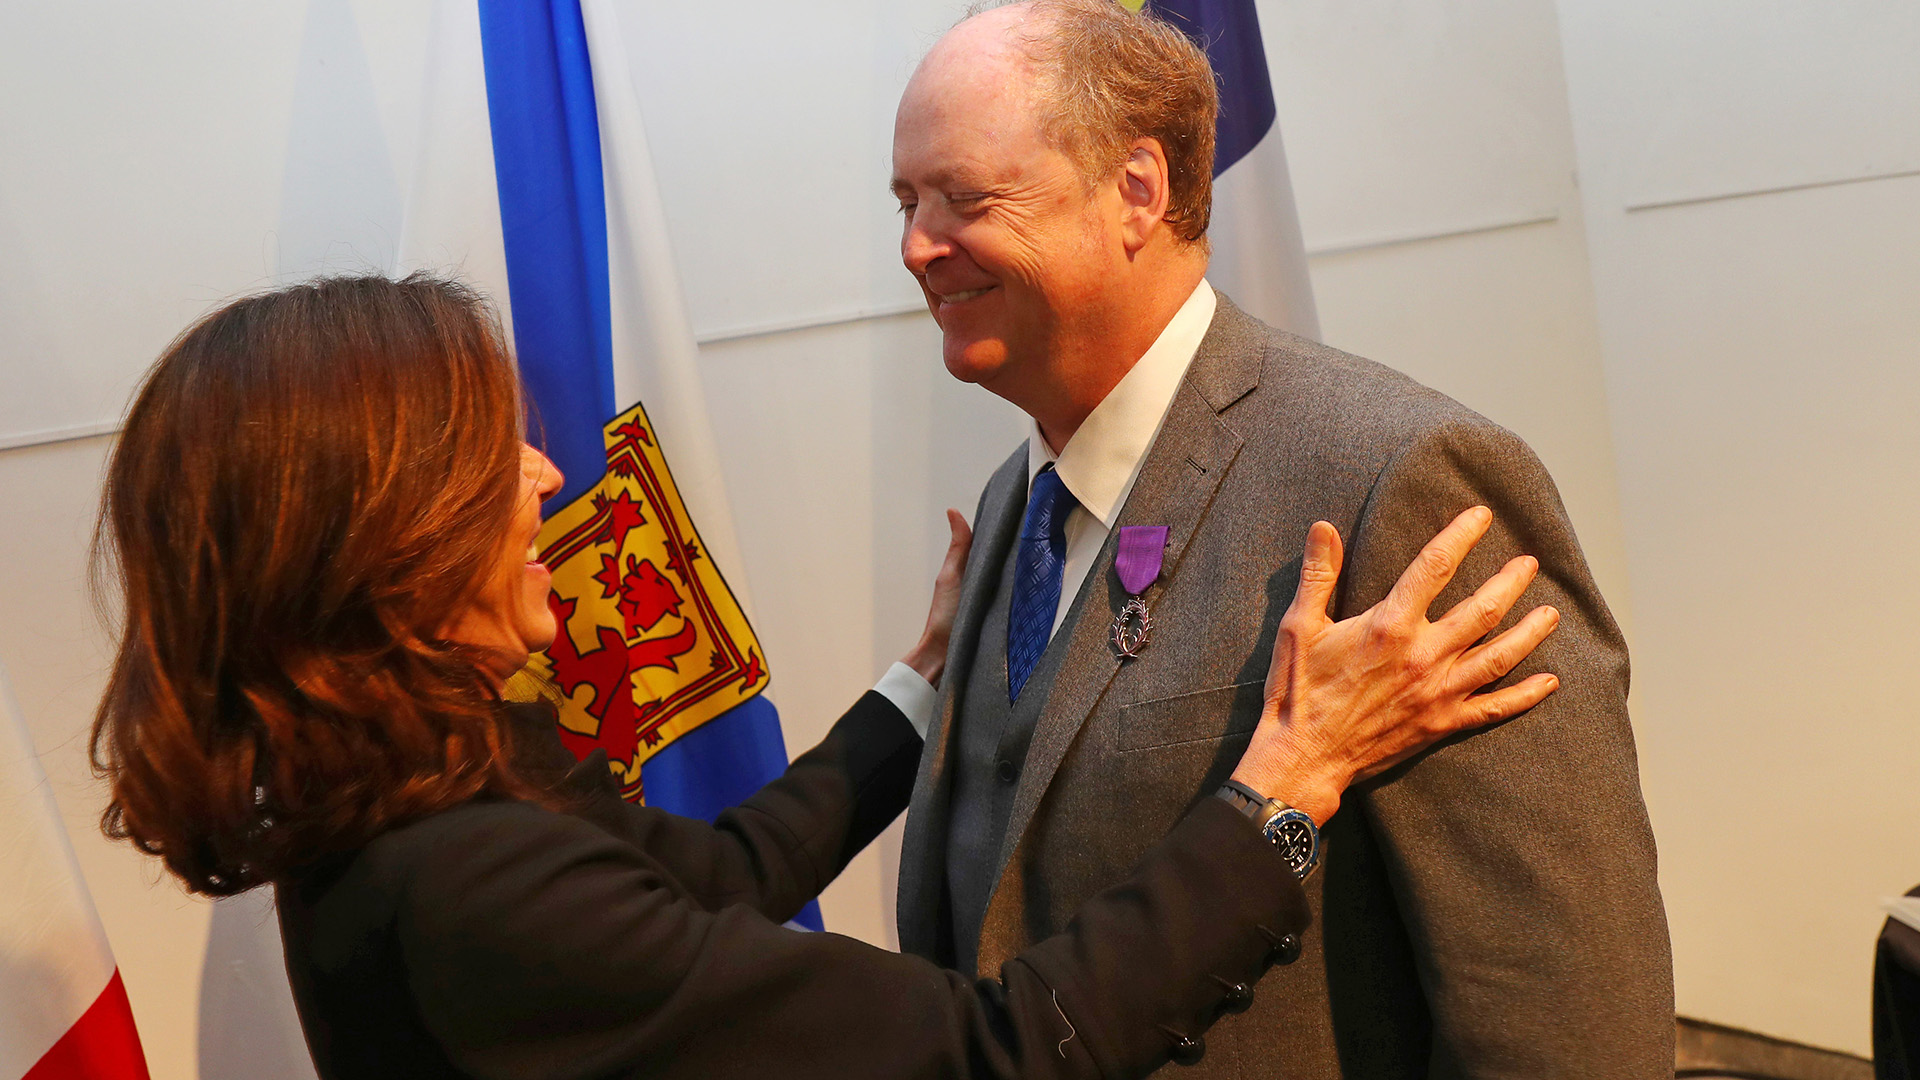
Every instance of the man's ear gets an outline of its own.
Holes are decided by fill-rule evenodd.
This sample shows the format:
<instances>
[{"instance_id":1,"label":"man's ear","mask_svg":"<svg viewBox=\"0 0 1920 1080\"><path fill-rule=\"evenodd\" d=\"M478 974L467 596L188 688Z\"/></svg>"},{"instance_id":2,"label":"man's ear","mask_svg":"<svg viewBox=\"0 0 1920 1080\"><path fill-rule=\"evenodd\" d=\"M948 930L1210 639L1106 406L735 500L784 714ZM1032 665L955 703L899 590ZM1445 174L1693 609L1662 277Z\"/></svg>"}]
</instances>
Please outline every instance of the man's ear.
<instances>
[{"instance_id":1,"label":"man's ear","mask_svg":"<svg viewBox=\"0 0 1920 1080\"><path fill-rule=\"evenodd\" d=\"M1167 213L1170 197L1170 176L1165 152L1158 139L1147 137L1134 141L1120 172L1121 227L1123 242L1130 256L1144 247Z\"/></svg>"}]
</instances>

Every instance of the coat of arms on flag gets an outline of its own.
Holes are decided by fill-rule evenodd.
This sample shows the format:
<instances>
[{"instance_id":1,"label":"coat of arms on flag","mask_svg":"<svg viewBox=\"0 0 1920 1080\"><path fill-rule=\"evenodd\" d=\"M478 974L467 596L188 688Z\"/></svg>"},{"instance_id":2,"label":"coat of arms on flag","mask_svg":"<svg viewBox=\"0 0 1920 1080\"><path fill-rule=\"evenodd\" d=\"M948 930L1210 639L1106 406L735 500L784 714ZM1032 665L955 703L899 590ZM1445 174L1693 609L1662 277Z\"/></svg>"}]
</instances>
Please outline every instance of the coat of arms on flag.
<instances>
[{"instance_id":1,"label":"coat of arms on flag","mask_svg":"<svg viewBox=\"0 0 1920 1080\"><path fill-rule=\"evenodd\" d=\"M562 738L579 758L604 748L627 800L640 801L642 764L677 738L764 691L769 678L751 627L718 569L706 556L643 407L637 405L605 424L606 471L601 480L547 520L536 544L554 579L549 601L561 629L550 649L533 659L530 672L557 687L565 700L557 702Z\"/></svg>"},{"instance_id":2,"label":"coat of arms on flag","mask_svg":"<svg viewBox=\"0 0 1920 1080\"><path fill-rule=\"evenodd\" d=\"M780 774L788 763L778 712L770 698L766 657L708 545L718 544L721 564L738 570L691 327L687 323L616 8L609 0L482 0L444 3L436 11L435 82L401 246L406 267L459 267L500 302L540 447L567 478L535 543L553 575L552 605L559 625L554 644L506 688L512 699L545 698L557 705L560 738L580 758L604 748L626 799L709 822ZM678 491L659 437L663 430L689 489ZM810 902L795 922L820 930L819 908ZM701 509L697 531L686 501Z\"/></svg>"}]
</instances>

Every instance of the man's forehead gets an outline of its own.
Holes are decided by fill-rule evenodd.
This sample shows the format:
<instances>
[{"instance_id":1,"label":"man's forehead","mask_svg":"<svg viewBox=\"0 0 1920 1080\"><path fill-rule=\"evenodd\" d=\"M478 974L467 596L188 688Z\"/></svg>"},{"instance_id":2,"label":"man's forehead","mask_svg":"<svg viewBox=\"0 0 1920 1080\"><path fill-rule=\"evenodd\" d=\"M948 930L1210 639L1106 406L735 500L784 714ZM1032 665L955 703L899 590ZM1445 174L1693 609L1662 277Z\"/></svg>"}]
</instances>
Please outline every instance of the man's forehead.
<instances>
[{"instance_id":1,"label":"man's forehead","mask_svg":"<svg viewBox=\"0 0 1920 1080\"><path fill-rule=\"evenodd\" d=\"M1034 156L1050 150L1030 110L1019 101L999 101L976 108L931 110L897 124L893 149L894 187L925 185L943 189L972 188L1016 181L1032 166Z\"/></svg>"},{"instance_id":2,"label":"man's forehead","mask_svg":"<svg viewBox=\"0 0 1920 1080\"><path fill-rule=\"evenodd\" d=\"M949 119L986 110L1007 109L1022 110L1032 95L1035 79L1031 64L1023 58L1004 54L970 55L930 56L915 73L903 94L901 107Z\"/></svg>"},{"instance_id":3,"label":"man's forehead","mask_svg":"<svg viewBox=\"0 0 1920 1080\"><path fill-rule=\"evenodd\" d=\"M939 165L950 170L995 171L1000 152L1037 136L1031 89L1026 80L983 67L967 70L935 73L937 77L922 80L917 74L903 97L896 123L894 151L897 165L903 156L916 159L921 166Z\"/></svg>"},{"instance_id":4,"label":"man's forehead","mask_svg":"<svg viewBox=\"0 0 1920 1080\"><path fill-rule=\"evenodd\" d=\"M1020 35L1029 16L1022 5L989 10L958 25L939 41L918 66L903 93L896 120L894 148L895 189L920 183L946 188L975 186L1006 180L1018 167L1016 161L1042 142L1035 107L1037 72Z\"/></svg>"},{"instance_id":5,"label":"man's forehead","mask_svg":"<svg viewBox=\"0 0 1920 1080\"><path fill-rule=\"evenodd\" d=\"M896 146L894 173L890 187L898 193L922 185L937 189L952 190L991 186L1004 179L1014 170L1012 162L975 157L942 154L939 147L927 148L929 152L911 156L901 154Z\"/></svg>"},{"instance_id":6,"label":"man's forehead","mask_svg":"<svg viewBox=\"0 0 1920 1080\"><path fill-rule=\"evenodd\" d=\"M1037 78L1027 47L1018 40L1026 20L1017 8L1000 8L972 17L943 35L918 65L903 95L902 106L938 112L986 107L1007 102L1024 103ZM1005 17L1020 14L1018 20Z\"/></svg>"}]
</instances>

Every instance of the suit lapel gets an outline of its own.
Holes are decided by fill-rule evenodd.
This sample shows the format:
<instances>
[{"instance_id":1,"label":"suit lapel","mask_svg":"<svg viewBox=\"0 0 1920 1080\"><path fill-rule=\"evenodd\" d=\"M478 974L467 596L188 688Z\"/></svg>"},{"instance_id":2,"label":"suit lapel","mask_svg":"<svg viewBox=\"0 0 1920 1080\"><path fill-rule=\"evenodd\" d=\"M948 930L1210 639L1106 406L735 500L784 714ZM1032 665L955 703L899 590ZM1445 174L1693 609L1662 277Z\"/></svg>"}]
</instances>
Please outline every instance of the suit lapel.
<instances>
[{"instance_id":1,"label":"suit lapel","mask_svg":"<svg viewBox=\"0 0 1920 1080\"><path fill-rule=\"evenodd\" d=\"M1110 621L1127 599L1112 568L1120 528L1130 525L1165 525L1169 529L1161 577L1146 593L1149 604L1173 577L1243 440L1217 415L1258 385L1263 353L1245 343L1258 340L1259 325L1221 296L1213 323L1199 347L1115 526L1090 570L1065 627L1071 636L1028 749L1000 852L998 879L1003 886L1010 861L1075 738L1122 664L1108 642Z\"/></svg>"},{"instance_id":2,"label":"suit lapel","mask_svg":"<svg viewBox=\"0 0 1920 1080\"><path fill-rule=\"evenodd\" d=\"M938 914L944 907L945 872L953 770L951 764L964 679L981 645L980 636L1003 565L1023 519L1027 493L1027 448L1024 442L988 481L974 525L974 540L965 571L938 706L928 732L904 833L897 897L898 926L902 951L930 957L946 945L938 927Z\"/></svg>"}]
</instances>

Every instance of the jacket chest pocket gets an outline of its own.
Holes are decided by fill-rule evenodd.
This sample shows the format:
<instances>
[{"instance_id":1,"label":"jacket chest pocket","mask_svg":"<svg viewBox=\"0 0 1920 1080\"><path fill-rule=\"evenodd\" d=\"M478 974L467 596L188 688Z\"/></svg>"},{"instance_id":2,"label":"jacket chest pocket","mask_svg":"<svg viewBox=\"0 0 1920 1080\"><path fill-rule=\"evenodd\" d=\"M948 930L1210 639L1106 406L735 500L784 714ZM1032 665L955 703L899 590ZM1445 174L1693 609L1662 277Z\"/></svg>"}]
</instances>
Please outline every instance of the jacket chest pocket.
<instances>
[{"instance_id":1,"label":"jacket chest pocket","mask_svg":"<svg viewBox=\"0 0 1920 1080\"><path fill-rule=\"evenodd\" d=\"M1123 705L1117 718L1117 750L1125 752L1189 746L1197 751L1234 735L1248 735L1256 728L1263 704L1264 680L1239 683Z\"/></svg>"}]
</instances>

